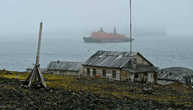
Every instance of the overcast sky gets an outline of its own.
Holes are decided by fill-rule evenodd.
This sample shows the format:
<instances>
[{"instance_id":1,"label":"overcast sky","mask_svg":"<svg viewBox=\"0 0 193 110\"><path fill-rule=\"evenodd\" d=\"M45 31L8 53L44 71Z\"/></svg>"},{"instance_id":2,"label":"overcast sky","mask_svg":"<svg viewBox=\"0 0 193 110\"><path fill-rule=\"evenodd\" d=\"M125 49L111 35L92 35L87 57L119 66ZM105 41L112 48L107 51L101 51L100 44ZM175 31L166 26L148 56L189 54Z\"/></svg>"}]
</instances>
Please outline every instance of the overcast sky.
<instances>
[{"instance_id":1,"label":"overcast sky","mask_svg":"<svg viewBox=\"0 0 193 110\"><path fill-rule=\"evenodd\" d=\"M28 33L32 33L37 32L40 20L44 22L46 32L66 32L74 30L78 30L85 31L94 30L100 27L103 27L108 30L112 29L115 26L119 28L119 30L124 30L128 28L129 22L129 0L0 0L0 35L6 35ZM165 28L171 34L193 34L193 7L193 0L133 0L133 7L134 11L133 16L134 22L134 26L140 28Z\"/></svg>"}]
</instances>

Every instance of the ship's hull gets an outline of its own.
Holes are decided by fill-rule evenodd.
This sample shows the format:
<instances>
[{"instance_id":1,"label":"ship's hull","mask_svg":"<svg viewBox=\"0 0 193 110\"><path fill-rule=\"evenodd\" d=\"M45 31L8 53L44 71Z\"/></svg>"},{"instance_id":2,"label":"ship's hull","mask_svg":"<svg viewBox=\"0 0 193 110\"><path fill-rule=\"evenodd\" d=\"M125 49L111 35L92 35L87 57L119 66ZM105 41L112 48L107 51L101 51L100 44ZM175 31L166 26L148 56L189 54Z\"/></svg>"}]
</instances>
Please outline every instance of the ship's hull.
<instances>
[{"instance_id":1,"label":"ship's hull","mask_svg":"<svg viewBox=\"0 0 193 110\"><path fill-rule=\"evenodd\" d=\"M133 40L135 39L125 38L117 38L109 39L111 38L107 39L104 39L100 38L102 39L90 37L83 37L84 42L91 43L102 43L115 42L128 42L132 40Z\"/></svg>"}]
</instances>

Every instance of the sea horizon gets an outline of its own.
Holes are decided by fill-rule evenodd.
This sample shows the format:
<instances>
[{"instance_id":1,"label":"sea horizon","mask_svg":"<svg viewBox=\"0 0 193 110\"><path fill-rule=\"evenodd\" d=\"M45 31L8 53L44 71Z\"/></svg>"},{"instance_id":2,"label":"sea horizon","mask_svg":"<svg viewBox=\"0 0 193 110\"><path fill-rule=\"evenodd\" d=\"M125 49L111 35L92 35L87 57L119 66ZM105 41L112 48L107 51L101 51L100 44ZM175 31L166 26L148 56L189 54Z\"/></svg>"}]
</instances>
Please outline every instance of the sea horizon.
<instances>
[{"instance_id":1,"label":"sea horizon","mask_svg":"<svg viewBox=\"0 0 193 110\"><path fill-rule=\"evenodd\" d=\"M193 69L193 48L191 48L193 39L191 36L183 36L179 37L167 36L135 36L135 40L133 42L133 51L139 52L152 62L156 66L160 68L173 67L185 67ZM83 62L87 60L90 56L98 50L119 51L129 51L129 42L123 43L86 43L82 40L83 35L74 34L70 35L70 34L57 35L51 34L52 35L44 34L42 40L42 45L41 49L40 62L41 68L46 68L49 62L58 60L63 61L74 61ZM0 69L5 69L13 71L25 71L26 68L32 68L35 62L37 43L38 36L34 34L25 37L23 36L18 36L16 40L12 39L3 39L0 43L0 50L1 48L0 56L1 60L0 61Z\"/></svg>"}]
</instances>

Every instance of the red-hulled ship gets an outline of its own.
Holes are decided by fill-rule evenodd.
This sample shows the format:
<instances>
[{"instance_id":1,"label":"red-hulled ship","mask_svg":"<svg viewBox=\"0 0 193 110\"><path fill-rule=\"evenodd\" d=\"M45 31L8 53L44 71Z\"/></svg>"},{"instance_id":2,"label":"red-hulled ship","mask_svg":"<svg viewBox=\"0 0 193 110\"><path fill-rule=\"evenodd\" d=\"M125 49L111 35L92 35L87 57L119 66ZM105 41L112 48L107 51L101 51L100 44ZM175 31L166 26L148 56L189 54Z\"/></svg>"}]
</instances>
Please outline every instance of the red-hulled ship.
<instances>
[{"instance_id":1,"label":"red-hulled ship","mask_svg":"<svg viewBox=\"0 0 193 110\"><path fill-rule=\"evenodd\" d=\"M128 42L132 40L134 39L131 39L126 36L122 34L117 33L116 28L114 28L114 32L112 33L108 33L103 31L103 28L100 29L100 30L96 32L92 32L90 36L86 37L85 37L82 39L86 42Z\"/></svg>"}]
</instances>

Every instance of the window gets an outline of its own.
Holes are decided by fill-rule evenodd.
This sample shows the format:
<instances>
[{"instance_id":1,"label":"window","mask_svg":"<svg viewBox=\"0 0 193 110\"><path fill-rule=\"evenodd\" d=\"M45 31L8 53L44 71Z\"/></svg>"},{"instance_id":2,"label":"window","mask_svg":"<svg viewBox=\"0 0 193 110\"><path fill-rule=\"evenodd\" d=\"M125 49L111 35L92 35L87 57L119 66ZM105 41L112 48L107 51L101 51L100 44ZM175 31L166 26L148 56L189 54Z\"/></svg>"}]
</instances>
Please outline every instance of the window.
<instances>
[{"instance_id":1,"label":"window","mask_svg":"<svg viewBox=\"0 0 193 110\"><path fill-rule=\"evenodd\" d=\"M124 71L122 71L122 76L126 77L127 75L128 74Z\"/></svg>"},{"instance_id":2,"label":"window","mask_svg":"<svg viewBox=\"0 0 193 110\"><path fill-rule=\"evenodd\" d=\"M96 69L93 69L93 76L96 76Z\"/></svg>"},{"instance_id":3,"label":"window","mask_svg":"<svg viewBox=\"0 0 193 110\"><path fill-rule=\"evenodd\" d=\"M135 74L135 78L138 78L140 76L137 74Z\"/></svg>"},{"instance_id":4,"label":"window","mask_svg":"<svg viewBox=\"0 0 193 110\"><path fill-rule=\"evenodd\" d=\"M90 76L90 70L91 69L87 68L87 76Z\"/></svg>"},{"instance_id":5,"label":"window","mask_svg":"<svg viewBox=\"0 0 193 110\"><path fill-rule=\"evenodd\" d=\"M102 73L103 75L103 77L106 77L106 70L104 68Z\"/></svg>"},{"instance_id":6,"label":"window","mask_svg":"<svg viewBox=\"0 0 193 110\"><path fill-rule=\"evenodd\" d=\"M116 71L114 69L112 72L112 78L116 78Z\"/></svg>"}]
</instances>

